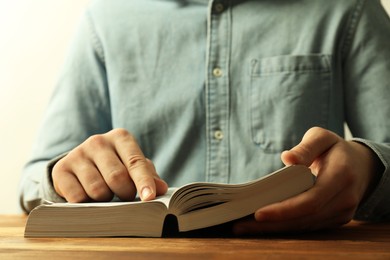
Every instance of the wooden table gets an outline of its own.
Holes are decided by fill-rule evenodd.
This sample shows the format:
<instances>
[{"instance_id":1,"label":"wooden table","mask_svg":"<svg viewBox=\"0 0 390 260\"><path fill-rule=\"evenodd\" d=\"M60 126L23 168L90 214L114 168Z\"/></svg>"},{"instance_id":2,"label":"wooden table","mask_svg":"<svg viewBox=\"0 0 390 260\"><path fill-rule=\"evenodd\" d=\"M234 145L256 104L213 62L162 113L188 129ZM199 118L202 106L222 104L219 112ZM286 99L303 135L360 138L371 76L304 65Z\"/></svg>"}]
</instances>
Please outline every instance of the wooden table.
<instances>
[{"instance_id":1,"label":"wooden table","mask_svg":"<svg viewBox=\"0 0 390 260\"><path fill-rule=\"evenodd\" d=\"M113 259L183 259L187 260L194 259L285 259L289 260L298 259L390 259L390 223L372 224L353 222L339 229L299 235L285 235L263 236L248 238L28 238L24 238L23 234L26 216L16 215L18 216L0 216L0 259Z\"/></svg>"}]
</instances>

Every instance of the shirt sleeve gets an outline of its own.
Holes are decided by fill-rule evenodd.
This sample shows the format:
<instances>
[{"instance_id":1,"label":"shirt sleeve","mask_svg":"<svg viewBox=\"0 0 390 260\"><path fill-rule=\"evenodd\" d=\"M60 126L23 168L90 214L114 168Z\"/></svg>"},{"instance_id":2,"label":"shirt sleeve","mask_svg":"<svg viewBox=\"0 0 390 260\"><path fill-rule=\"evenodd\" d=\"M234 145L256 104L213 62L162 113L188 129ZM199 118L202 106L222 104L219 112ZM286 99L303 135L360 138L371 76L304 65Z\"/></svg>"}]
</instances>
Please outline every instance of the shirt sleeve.
<instances>
[{"instance_id":1,"label":"shirt sleeve","mask_svg":"<svg viewBox=\"0 0 390 260\"><path fill-rule=\"evenodd\" d=\"M343 50L344 54L343 67L344 73L345 97L346 121L356 141L362 142L373 150L384 165L384 170L381 174L381 178L376 188L368 198L358 208L355 218L360 220L377 221L390 219L390 172L389 168L390 156L390 122L389 118L390 112L390 82L389 78L390 66L390 19L379 0L371 0L367 1L361 1L352 15Z\"/></svg>"},{"instance_id":2,"label":"shirt sleeve","mask_svg":"<svg viewBox=\"0 0 390 260\"><path fill-rule=\"evenodd\" d=\"M47 109L39 132L32 149L32 155L22 172L19 190L20 205L24 211L29 212L43 200L58 201L63 200L54 191L51 179L51 169L54 162L63 154L71 150L92 135L106 132L111 130L111 114L107 80L103 49L96 32L91 14L86 11L69 50L67 57Z\"/></svg>"},{"instance_id":3,"label":"shirt sleeve","mask_svg":"<svg viewBox=\"0 0 390 260\"><path fill-rule=\"evenodd\" d=\"M376 188L370 195L360 206L357 211L355 215L355 219L359 220L374 221L379 221L386 220L390 219L390 211L389 207L390 203L390 195L389 197L390 189L389 166L390 150L388 146L389 145L377 143L362 139L356 138L352 140L363 144L370 148L378 157L384 166L385 170L384 172L378 173L381 177L378 183Z\"/></svg>"}]
</instances>

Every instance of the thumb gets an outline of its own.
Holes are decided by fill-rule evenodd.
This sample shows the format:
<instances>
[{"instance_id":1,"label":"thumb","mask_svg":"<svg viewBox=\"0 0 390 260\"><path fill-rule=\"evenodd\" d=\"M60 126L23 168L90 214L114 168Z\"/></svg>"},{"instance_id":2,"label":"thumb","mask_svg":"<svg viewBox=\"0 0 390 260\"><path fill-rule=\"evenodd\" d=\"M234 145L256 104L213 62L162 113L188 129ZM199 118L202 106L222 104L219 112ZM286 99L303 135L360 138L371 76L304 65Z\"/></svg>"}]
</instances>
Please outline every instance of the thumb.
<instances>
[{"instance_id":1,"label":"thumb","mask_svg":"<svg viewBox=\"0 0 390 260\"><path fill-rule=\"evenodd\" d=\"M322 128L318 127L313 127L306 132L303 137L300 143L296 146L291 149L292 150L285 151L281 154L281 158L284 164L287 165L295 164L304 165L308 167L313 163L315 159L324 153L331 148L335 144L343 139L336 134L332 132Z\"/></svg>"}]
</instances>

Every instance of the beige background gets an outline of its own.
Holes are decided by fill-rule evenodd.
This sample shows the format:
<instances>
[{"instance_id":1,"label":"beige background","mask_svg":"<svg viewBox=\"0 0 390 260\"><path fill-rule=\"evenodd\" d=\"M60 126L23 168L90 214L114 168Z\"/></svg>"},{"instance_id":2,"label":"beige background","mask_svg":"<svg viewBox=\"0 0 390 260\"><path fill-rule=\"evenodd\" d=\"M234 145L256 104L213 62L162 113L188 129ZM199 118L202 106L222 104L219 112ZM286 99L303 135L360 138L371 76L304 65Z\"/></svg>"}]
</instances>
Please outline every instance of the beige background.
<instances>
[{"instance_id":1,"label":"beige background","mask_svg":"<svg viewBox=\"0 0 390 260\"><path fill-rule=\"evenodd\" d=\"M1 120L0 135L0 213L19 213L17 190L20 173L23 166L29 155L31 145L37 130L53 86L64 58L70 40L88 0L0 0L0 116Z\"/></svg>"},{"instance_id":2,"label":"beige background","mask_svg":"<svg viewBox=\"0 0 390 260\"><path fill-rule=\"evenodd\" d=\"M1 126L0 131L0 214L9 213L18 213L17 189L20 173L24 163L28 158L31 145L35 135L60 68L70 39L78 23L79 18L89 0L0 0L0 109ZM390 11L390 0L382 0L388 8Z\"/></svg>"}]
</instances>

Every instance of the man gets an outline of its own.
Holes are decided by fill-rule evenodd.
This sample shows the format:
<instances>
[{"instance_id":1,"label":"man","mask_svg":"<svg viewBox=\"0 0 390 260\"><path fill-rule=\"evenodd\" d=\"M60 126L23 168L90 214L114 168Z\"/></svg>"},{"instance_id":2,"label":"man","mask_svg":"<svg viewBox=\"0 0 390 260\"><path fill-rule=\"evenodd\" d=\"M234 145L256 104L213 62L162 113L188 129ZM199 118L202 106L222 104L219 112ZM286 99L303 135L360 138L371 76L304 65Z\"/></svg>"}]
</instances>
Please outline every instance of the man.
<instances>
[{"instance_id":1,"label":"man","mask_svg":"<svg viewBox=\"0 0 390 260\"><path fill-rule=\"evenodd\" d=\"M317 176L317 182L311 190L288 200L259 209L252 219L237 222L233 230L238 234L249 233L321 229L343 224L354 218L369 220L384 220L390 217L390 188L388 164L390 160L389 131L390 97L388 73L390 68L390 21L379 1L356 0L340 1L303 0L298 1L175 1L137 0L94 1L85 15L52 99L41 131L34 148L34 155L24 170L21 186L21 203L28 212L43 199L77 202L111 200L114 195L123 200L132 200L137 192L144 201L166 192L168 186L176 186L195 181L229 182L233 183L251 180L288 164L308 165ZM356 139L348 142L342 138L345 121Z\"/></svg>"}]
</instances>

